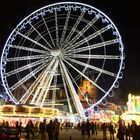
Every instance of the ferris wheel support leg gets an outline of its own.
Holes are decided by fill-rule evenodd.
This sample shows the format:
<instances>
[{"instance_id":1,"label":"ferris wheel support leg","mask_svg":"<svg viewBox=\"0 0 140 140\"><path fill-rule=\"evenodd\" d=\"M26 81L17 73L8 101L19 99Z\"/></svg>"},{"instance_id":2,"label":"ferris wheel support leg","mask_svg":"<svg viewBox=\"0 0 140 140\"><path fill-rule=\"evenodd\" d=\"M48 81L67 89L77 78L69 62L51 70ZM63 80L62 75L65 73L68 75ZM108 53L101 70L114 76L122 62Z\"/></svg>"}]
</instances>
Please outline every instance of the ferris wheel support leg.
<instances>
[{"instance_id":1,"label":"ferris wheel support leg","mask_svg":"<svg viewBox=\"0 0 140 140\"><path fill-rule=\"evenodd\" d=\"M50 71L50 76L49 74L48 79L47 84L46 82L44 86L47 87L45 94L43 96L42 101L40 105L42 107L44 103L45 99L50 88L50 86L52 82L52 80L55 74L56 70L58 66L58 60L55 61L57 62L55 62L51 72Z\"/></svg>"},{"instance_id":2,"label":"ferris wheel support leg","mask_svg":"<svg viewBox=\"0 0 140 140\"><path fill-rule=\"evenodd\" d=\"M74 114L73 113L73 112L72 108L68 94L68 89L67 91L66 83L64 78L64 74L61 66L60 64L61 69L59 70L61 70L62 78L63 82L66 95L67 101L68 101L68 105L70 113Z\"/></svg>"},{"instance_id":3,"label":"ferris wheel support leg","mask_svg":"<svg viewBox=\"0 0 140 140\"><path fill-rule=\"evenodd\" d=\"M53 66L55 62L55 58L53 59L52 60L50 63L41 77L43 79L40 79L41 81L37 89L32 100L31 99L31 104L37 104L37 103L40 99L41 95L42 97L43 91L42 89L41 92L42 90L41 94L40 91L39 93L40 89L39 87L42 87L44 85L45 79L49 79L45 77L49 76L48 75L49 71L50 71L52 66Z\"/></svg>"},{"instance_id":4,"label":"ferris wheel support leg","mask_svg":"<svg viewBox=\"0 0 140 140\"><path fill-rule=\"evenodd\" d=\"M82 105L77 94L75 89L68 74L68 73L64 64L61 59L60 61L61 66L63 70L63 71L65 78L64 76L67 85L69 89L73 102L75 106L77 112L80 116L81 117L85 119L86 118L84 110Z\"/></svg>"}]
</instances>

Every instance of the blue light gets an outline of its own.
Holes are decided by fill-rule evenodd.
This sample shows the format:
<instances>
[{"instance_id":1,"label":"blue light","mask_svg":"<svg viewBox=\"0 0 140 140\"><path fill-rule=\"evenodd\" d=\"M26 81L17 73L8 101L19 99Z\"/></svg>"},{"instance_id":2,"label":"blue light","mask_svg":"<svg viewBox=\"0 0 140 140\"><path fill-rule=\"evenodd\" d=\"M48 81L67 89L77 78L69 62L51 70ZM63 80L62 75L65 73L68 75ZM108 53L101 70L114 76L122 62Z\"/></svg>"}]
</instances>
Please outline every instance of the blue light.
<instances>
[{"instance_id":1,"label":"blue light","mask_svg":"<svg viewBox=\"0 0 140 140\"><path fill-rule=\"evenodd\" d=\"M88 14L91 15L93 11L91 9L90 11L89 9Z\"/></svg>"},{"instance_id":2,"label":"blue light","mask_svg":"<svg viewBox=\"0 0 140 140\"><path fill-rule=\"evenodd\" d=\"M42 10L40 13L41 16L45 16L46 14L45 10Z\"/></svg>"},{"instance_id":3,"label":"blue light","mask_svg":"<svg viewBox=\"0 0 140 140\"><path fill-rule=\"evenodd\" d=\"M68 5L65 5L65 10L68 11L69 9Z\"/></svg>"},{"instance_id":4,"label":"blue light","mask_svg":"<svg viewBox=\"0 0 140 140\"><path fill-rule=\"evenodd\" d=\"M109 97L113 97L114 95L114 91L112 89L109 93Z\"/></svg>"},{"instance_id":5,"label":"blue light","mask_svg":"<svg viewBox=\"0 0 140 140\"><path fill-rule=\"evenodd\" d=\"M87 110L85 113L86 118L87 117L89 116L89 112Z\"/></svg>"},{"instance_id":6,"label":"blue light","mask_svg":"<svg viewBox=\"0 0 140 140\"><path fill-rule=\"evenodd\" d=\"M105 104L103 105L107 104L107 99L105 97L102 101L102 104Z\"/></svg>"},{"instance_id":7,"label":"blue light","mask_svg":"<svg viewBox=\"0 0 140 140\"><path fill-rule=\"evenodd\" d=\"M98 106L94 106L93 108L95 112L99 112L99 107Z\"/></svg>"}]
</instances>

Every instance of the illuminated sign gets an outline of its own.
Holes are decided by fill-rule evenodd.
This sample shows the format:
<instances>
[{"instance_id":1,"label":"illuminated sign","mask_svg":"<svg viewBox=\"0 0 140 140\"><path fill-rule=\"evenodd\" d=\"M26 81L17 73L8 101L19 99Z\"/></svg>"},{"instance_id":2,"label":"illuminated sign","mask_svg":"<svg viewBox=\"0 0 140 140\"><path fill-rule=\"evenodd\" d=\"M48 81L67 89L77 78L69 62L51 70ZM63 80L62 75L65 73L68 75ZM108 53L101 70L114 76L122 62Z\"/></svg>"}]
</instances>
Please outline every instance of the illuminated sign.
<instances>
[{"instance_id":1,"label":"illuminated sign","mask_svg":"<svg viewBox=\"0 0 140 140\"><path fill-rule=\"evenodd\" d=\"M140 97L138 98L136 98L135 101L135 106L136 112L140 112Z\"/></svg>"},{"instance_id":2,"label":"illuminated sign","mask_svg":"<svg viewBox=\"0 0 140 140\"><path fill-rule=\"evenodd\" d=\"M127 103L129 113L130 112L134 112L132 113L136 112L140 112L140 96L136 96L129 94L128 97L128 102Z\"/></svg>"}]
</instances>

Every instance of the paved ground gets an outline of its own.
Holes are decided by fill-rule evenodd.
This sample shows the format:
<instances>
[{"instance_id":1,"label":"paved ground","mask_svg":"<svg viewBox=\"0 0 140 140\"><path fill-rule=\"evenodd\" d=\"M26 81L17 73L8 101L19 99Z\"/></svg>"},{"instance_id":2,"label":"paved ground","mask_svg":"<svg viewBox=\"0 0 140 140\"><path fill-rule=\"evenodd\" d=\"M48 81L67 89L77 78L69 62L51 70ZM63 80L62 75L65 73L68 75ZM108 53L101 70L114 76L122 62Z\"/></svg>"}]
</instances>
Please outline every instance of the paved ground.
<instances>
[{"instance_id":1,"label":"paved ground","mask_svg":"<svg viewBox=\"0 0 140 140\"><path fill-rule=\"evenodd\" d=\"M59 140L103 140L102 133L102 131L100 131L99 130L98 135L91 135L89 139L87 136L83 137L81 137L81 132L77 130L73 129L71 129L67 131L65 130L60 131ZM41 140L40 135L39 135L37 136L36 136L35 140ZM109 132L107 132L107 140L110 140ZM116 133L114 136L114 140L117 140L116 135ZM49 140L48 139L47 135L45 140ZM21 138L21 140L25 140L25 138Z\"/></svg>"}]
</instances>

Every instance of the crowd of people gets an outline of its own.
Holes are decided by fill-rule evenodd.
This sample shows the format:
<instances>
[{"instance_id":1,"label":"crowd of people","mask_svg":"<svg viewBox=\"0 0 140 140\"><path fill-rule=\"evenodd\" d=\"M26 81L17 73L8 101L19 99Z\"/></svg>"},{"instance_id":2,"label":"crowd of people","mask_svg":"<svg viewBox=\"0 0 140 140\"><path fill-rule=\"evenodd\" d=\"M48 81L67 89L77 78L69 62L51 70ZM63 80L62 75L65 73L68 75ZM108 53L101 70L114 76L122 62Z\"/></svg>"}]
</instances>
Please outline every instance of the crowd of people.
<instances>
[{"instance_id":1,"label":"crowd of people","mask_svg":"<svg viewBox=\"0 0 140 140\"><path fill-rule=\"evenodd\" d=\"M132 136L132 139L135 140L140 140L140 124L138 125L133 119L131 125L129 122L128 125L125 125L125 123L119 123L118 129L117 132L117 138L120 140L130 140Z\"/></svg>"},{"instance_id":2,"label":"crowd of people","mask_svg":"<svg viewBox=\"0 0 140 140\"><path fill-rule=\"evenodd\" d=\"M60 127L60 121L59 123L58 119L53 120L55 121L50 120L48 124L47 123L45 118L44 121L40 123L40 130L41 136L41 140L45 140L46 138L46 133L47 131L49 140L54 140L52 139L58 140Z\"/></svg>"},{"instance_id":3,"label":"crowd of people","mask_svg":"<svg viewBox=\"0 0 140 140\"><path fill-rule=\"evenodd\" d=\"M19 137L20 137L22 132L23 133L25 134L25 140L32 140L30 139L34 140L34 139L37 134L41 136L41 140L45 140L47 139L47 135L48 135L48 139L51 140L58 140L59 137L60 123L56 118L53 122L51 119L48 123L45 118L43 121L44 122L35 123L31 120L30 119L24 127L23 127L21 122L17 121L16 121L14 125L10 126L8 121L3 121L0 125L0 130L1 134L7 132L5 131L11 130L8 128L16 128L16 129L18 132Z\"/></svg>"},{"instance_id":4,"label":"crowd of people","mask_svg":"<svg viewBox=\"0 0 140 140\"><path fill-rule=\"evenodd\" d=\"M37 122L35 123L31 120L30 119L24 127L23 127L22 123L18 121L17 120L14 127L18 129L19 135L20 136L23 131L22 129L24 128L24 132L26 133L25 138L27 140L34 139L37 133L39 135L41 140L46 140L47 138L50 140L59 140L59 135L61 130L62 131L65 127L65 131L67 132L69 128L77 129L81 133L81 137L84 138L86 137L89 138L94 135L95 136L99 134L99 131L102 131L102 140L106 140L108 139L113 140L117 138L117 139L122 140L140 140L140 135L139 137L140 129L140 125L137 125L135 121L133 120L131 124L129 122L127 125L123 122L120 122L116 124L111 122L109 123L103 123L92 121L87 119L87 120L80 121L74 125L75 124L67 121L61 123L57 118L53 120L49 120L49 121L45 119L41 122ZM8 121L2 121L4 122L0 124L0 132L2 127L7 128L9 127L9 125ZM109 137L107 137L107 133L109 132Z\"/></svg>"},{"instance_id":5,"label":"crowd of people","mask_svg":"<svg viewBox=\"0 0 140 140\"><path fill-rule=\"evenodd\" d=\"M88 138L92 135L98 135L98 131L101 130L102 132L102 140L106 140L108 139L113 140L117 138L119 140L140 140L140 124L138 125L133 119L131 125L130 123L126 124L125 123L124 121L121 121L117 123L111 123L113 122L108 123L102 122L104 123L98 123L87 120L88 121L81 121L83 122L78 124L78 129L81 130L81 136L83 137L87 136ZM109 131L109 138L107 138L107 134Z\"/></svg>"},{"instance_id":6,"label":"crowd of people","mask_svg":"<svg viewBox=\"0 0 140 140\"><path fill-rule=\"evenodd\" d=\"M48 136L49 140L58 140L60 127L60 121L59 123L58 119L53 120L55 121L51 120L47 123L46 119L44 119L43 122L40 122L39 127L39 129L38 129L41 136L41 140L46 140L47 135L48 133ZM32 121L31 120L29 121L28 122L25 128L26 132L27 132L26 139L29 140L31 135L32 135L32 139L34 139L35 126L34 126Z\"/></svg>"}]
</instances>

